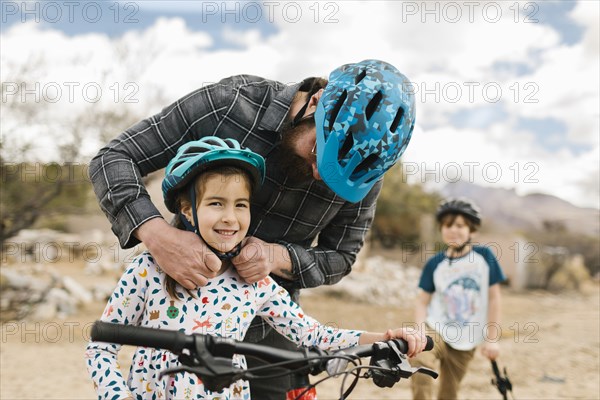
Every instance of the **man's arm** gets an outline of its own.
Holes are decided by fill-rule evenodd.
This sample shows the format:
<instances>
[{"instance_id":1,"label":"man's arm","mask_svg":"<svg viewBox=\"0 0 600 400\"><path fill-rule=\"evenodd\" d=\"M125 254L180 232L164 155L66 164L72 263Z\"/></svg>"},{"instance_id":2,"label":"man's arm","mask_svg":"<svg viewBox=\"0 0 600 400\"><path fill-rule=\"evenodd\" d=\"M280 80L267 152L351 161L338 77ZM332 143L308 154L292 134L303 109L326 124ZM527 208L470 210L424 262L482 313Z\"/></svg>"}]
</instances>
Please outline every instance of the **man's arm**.
<instances>
[{"instance_id":1,"label":"man's arm","mask_svg":"<svg viewBox=\"0 0 600 400\"><path fill-rule=\"evenodd\" d=\"M232 259L233 264L242 278L249 283L257 282L271 273L292 282L293 287L300 288L315 287L325 284L334 284L340 280L349 273L358 253L364 242L364 238L373 220L377 198L381 189L382 181L379 181L362 201L358 203L347 203L319 235L319 246L308 248L287 242L269 243L254 237L247 239L239 256Z\"/></svg>"},{"instance_id":2,"label":"man's arm","mask_svg":"<svg viewBox=\"0 0 600 400\"><path fill-rule=\"evenodd\" d=\"M223 94L229 87L223 83L202 88L184 97L154 116L143 120L131 127L99 151L90 164L90 177L101 208L107 216L122 248L131 248L142 240L163 270L188 289L204 285L220 267L221 263L199 238L194 234L176 229L168 224L151 201L141 178L149 173L165 167L182 144L214 132L219 120L220 113L227 108Z\"/></svg>"},{"instance_id":3,"label":"man's arm","mask_svg":"<svg viewBox=\"0 0 600 400\"><path fill-rule=\"evenodd\" d=\"M365 237L372 224L375 212L376 203L384 180L379 180L362 201L357 203L347 203L325 229L320 232L317 247L307 248L291 243L281 243L288 249L291 271L280 268L280 276L293 281L295 287L302 288L316 287L325 284L331 285L338 282L349 273L358 253L363 246Z\"/></svg>"},{"instance_id":4,"label":"man's arm","mask_svg":"<svg viewBox=\"0 0 600 400\"><path fill-rule=\"evenodd\" d=\"M111 222L113 231L117 236L122 247L131 248L140 242L132 233L145 222L161 216L158 210L152 203L141 178L150 173L165 167L182 144L213 132L218 123L218 114L227 107L222 104L223 85L211 85L200 89L182 98L152 117L143 120L128 129L100 150L90 163L90 177L101 208Z\"/></svg>"},{"instance_id":5,"label":"man's arm","mask_svg":"<svg viewBox=\"0 0 600 400\"><path fill-rule=\"evenodd\" d=\"M213 278L220 269L222 264L218 258L196 234L178 229L170 225L163 218L155 218L141 225L133 234L144 243L158 264L165 272L187 289L193 289L207 284L209 278Z\"/></svg>"}]
</instances>

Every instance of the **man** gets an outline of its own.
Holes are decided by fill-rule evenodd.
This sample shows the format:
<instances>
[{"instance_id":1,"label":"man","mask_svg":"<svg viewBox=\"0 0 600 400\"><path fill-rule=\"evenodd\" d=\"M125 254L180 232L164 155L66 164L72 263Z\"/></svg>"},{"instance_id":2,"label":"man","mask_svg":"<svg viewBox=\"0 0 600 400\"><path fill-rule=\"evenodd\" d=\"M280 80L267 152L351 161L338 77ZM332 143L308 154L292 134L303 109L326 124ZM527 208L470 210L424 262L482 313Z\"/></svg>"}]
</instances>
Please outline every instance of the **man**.
<instances>
[{"instance_id":1,"label":"man","mask_svg":"<svg viewBox=\"0 0 600 400\"><path fill-rule=\"evenodd\" d=\"M288 86L281 83L247 75L231 77L192 92L155 115L134 125L99 151L90 166L90 175L101 207L109 219L122 247L127 249L143 241L164 271L186 288L202 287L220 269L221 261L195 234L175 229L166 222L152 203L140 178L165 166L183 143L210 135L233 138L265 158L267 171L263 188L252 199L250 236L241 251L231 259L239 274L249 283L257 282L271 273L298 301L299 289L335 283L349 273L372 222L383 175L398 159L409 142L415 119L414 96L408 90L408 79L392 66L379 60L366 60L360 63L344 65L332 72L328 82L318 78L309 78L298 84ZM255 319L246 337L248 341L290 348L291 343L275 333L261 320ZM253 399L283 399L290 380L283 378L262 383L258 381L251 385ZM317 246L310 247L317 236Z\"/></svg>"}]
</instances>

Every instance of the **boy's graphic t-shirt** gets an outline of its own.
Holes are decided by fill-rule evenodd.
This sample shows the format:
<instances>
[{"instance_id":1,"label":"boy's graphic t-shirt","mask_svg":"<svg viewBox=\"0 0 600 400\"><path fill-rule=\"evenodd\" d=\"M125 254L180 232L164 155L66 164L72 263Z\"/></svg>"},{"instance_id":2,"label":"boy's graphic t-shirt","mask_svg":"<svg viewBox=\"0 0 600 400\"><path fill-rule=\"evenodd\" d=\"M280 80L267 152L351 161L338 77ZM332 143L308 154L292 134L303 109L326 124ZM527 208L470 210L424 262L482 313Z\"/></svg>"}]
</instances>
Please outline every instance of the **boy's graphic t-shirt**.
<instances>
[{"instance_id":1,"label":"boy's graphic t-shirt","mask_svg":"<svg viewBox=\"0 0 600 400\"><path fill-rule=\"evenodd\" d=\"M106 322L182 331L188 334L199 333L242 340L254 316L261 316L282 335L303 346L317 346L323 349L336 349L356 346L362 331L346 330L324 325L305 315L300 307L292 301L287 292L268 277L253 284L246 283L232 266L204 286L192 291L194 297L181 290L178 299L172 299L164 287L165 274L147 251L135 259L122 276L105 309L101 319ZM250 398L249 382L241 380L218 392L212 392L205 389L200 378L193 374L182 373L158 379L160 371L180 365L175 355L167 350L143 347L138 347L134 354L127 382L122 374L117 361L117 354L121 345L99 342L89 342L86 353L87 366L99 399L118 399L127 397L131 393L135 399L177 399L246 400ZM234 354L233 365L246 369L245 358Z\"/></svg>"},{"instance_id":2,"label":"boy's graphic t-shirt","mask_svg":"<svg viewBox=\"0 0 600 400\"><path fill-rule=\"evenodd\" d=\"M421 276L419 287L433 296L427 310L427 324L441 335L445 342L457 350L471 350L484 341L488 316L488 288L495 284L507 280L491 250L485 247L473 246L473 250L460 258L450 259L442 252L431 258L426 264Z\"/></svg>"}]
</instances>

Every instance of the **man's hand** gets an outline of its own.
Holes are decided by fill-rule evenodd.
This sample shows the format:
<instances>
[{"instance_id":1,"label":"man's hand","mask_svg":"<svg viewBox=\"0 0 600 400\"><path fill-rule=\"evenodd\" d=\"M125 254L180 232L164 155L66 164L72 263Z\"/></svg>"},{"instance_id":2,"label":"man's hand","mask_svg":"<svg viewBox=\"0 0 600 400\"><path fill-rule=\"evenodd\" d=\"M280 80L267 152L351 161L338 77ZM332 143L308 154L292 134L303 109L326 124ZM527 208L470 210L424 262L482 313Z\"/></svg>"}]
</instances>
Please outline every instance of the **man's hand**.
<instances>
[{"instance_id":1,"label":"man's hand","mask_svg":"<svg viewBox=\"0 0 600 400\"><path fill-rule=\"evenodd\" d=\"M162 270L188 290L207 285L208 279L215 277L221 266L221 261L196 234L178 229L170 225L163 218L154 218L141 225L135 232L136 237L144 243Z\"/></svg>"},{"instance_id":2,"label":"man's hand","mask_svg":"<svg viewBox=\"0 0 600 400\"><path fill-rule=\"evenodd\" d=\"M267 243L255 237L250 237L244 240L240 254L231 260L238 273L246 282L251 284L260 281L272 273L287 279L292 279L292 267L288 251L285 247L278 244Z\"/></svg>"}]
</instances>

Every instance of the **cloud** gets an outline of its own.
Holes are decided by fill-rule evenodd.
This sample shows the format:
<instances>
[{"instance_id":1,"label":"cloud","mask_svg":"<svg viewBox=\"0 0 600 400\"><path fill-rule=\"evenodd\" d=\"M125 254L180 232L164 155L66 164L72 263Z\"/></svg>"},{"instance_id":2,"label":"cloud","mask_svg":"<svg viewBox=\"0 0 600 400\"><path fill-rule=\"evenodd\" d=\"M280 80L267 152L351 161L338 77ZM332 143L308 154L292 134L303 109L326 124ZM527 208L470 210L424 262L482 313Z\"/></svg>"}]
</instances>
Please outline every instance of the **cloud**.
<instances>
[{"instance_id":1,"label":"cloud","mask_svg":"<svg viewBox=\"0 0 600 400\"><path fill-rule=\"evenodd\" d=\"M584 29L580 42L564 44L560 33L546 23L526 23L526 3L502 2L353 2L315 2L269 3L257 24L223 24L219 38L235 47L225 49L215 48L215 38L206 32L193 31L181 18L162 18L146 29L134 29L119 37L96 34L66 36L52 29L41 30L35 23L15 25L2 35L2 81L18 66L41 58L45 64L33 79L41 82L70 80L80 82L101 81L104 95L96 107L129 107L146 116L198 87L230 75L248 73L291 83L309 76L325 76L340 64L377 57L394 64L415 83L417 103L417 128L405 157L407 161L435 169L435 163L496 162L501 166L503 177L495 182L481 175L476 182L481 184L515 186L522 192L546 191L581 205L597 206L599 189L586 176L598 176L599 140L599 111L598 2L579 1L568 16ZM560 135L547 140L536 140L544 132L524 129L519 122L525 120L557 121L562 127ZM90 104L62 102L55 117L76 113ZM137 103L123 104L124 83L135 83ZM110 86L117 82L121 97L115 104ZM268 34L258 27L273 20L274 33ZM538 181L522 181L531 173Z\"/></svg>"}]
</instances>

